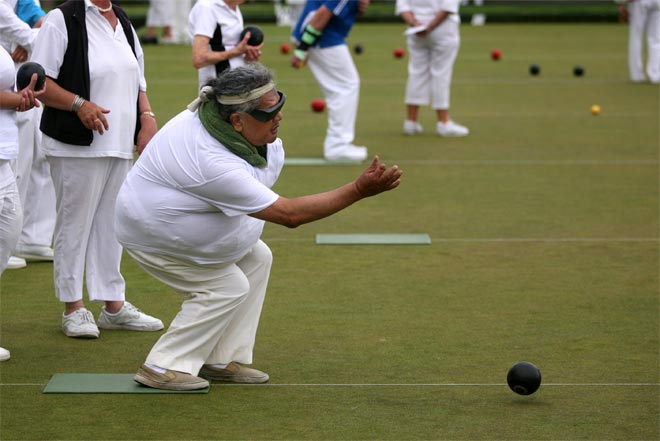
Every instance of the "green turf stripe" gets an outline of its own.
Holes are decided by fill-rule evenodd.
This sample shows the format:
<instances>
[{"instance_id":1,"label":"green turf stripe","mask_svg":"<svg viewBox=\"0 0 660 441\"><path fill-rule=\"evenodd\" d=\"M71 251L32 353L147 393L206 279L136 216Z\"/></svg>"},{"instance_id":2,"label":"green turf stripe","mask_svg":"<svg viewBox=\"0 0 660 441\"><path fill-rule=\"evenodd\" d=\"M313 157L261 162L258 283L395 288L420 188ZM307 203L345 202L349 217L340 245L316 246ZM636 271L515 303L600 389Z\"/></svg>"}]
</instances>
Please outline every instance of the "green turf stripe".
<instances>
[{"instance_id":1,"label":"green turf stripe","mask_svg":"<svg viewBox=\"0 0 660 441\"><path fill-rule=\"evenodd\" d=\"M316 244L334 245L345 244L362 244L366 245L381 244L391 244L395 245L408 244L431 244L431 240L429 234L316 234Z\"/></svg>"},{"instance_id":2,"label":"green turf stripe","mask_svg":"<svg viewBox=\"0 0 660 441\"><path fill-rule=\"evenodd\" d=\"M69 373L67 374L54 374L49 382L44 389L43 393L64 394L146 394L185 393L208 393L209 387L203 389L187 391L175 391L156 389L151 388L140 385L133 380L134 374L91 374Z\"/></svg>"}]
</instances>

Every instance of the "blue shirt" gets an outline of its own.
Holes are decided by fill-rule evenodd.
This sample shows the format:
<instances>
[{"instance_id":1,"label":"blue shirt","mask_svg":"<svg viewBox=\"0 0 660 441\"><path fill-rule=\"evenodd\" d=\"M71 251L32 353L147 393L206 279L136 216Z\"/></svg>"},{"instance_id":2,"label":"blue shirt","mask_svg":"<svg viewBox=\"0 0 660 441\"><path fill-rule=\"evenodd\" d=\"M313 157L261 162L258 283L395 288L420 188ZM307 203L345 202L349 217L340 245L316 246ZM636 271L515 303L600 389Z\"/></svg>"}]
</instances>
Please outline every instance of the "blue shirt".
<instances>
[{"instance_id":1,"label":"blue shirt","mask_svg":"<svg viewBox=\"0 0 660 441\"><path fill-rule=\"evenodd\" d=\"M18 0L16 7L16 14L22 21L26 23L31 27L42 17L46 15L45 11L44 11L38 6L34 0Z\"/></svg>"},{"instance_id":2,"label":"blue shirt","mask_svg":"<svg viewBox=\"0 0 660 441\"><path fill-rule=\"evenodd\" d=\"M292 32L292 36L296 41L300 41L304 29L311 19L314 12L323 5L333 13L333 15L314 46L325 48L345 44L345 40L355 22L358 11L358 0L307 0L307 1L298 21Z\"/></svg>"}]
</instances>

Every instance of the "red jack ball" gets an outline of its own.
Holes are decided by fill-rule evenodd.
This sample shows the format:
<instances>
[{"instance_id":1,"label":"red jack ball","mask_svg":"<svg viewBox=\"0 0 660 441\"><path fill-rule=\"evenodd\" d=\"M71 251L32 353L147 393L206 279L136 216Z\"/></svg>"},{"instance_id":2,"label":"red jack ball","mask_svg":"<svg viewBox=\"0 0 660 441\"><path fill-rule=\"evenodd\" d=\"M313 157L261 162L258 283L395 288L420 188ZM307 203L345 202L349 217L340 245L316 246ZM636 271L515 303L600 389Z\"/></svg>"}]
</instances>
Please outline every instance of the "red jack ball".
<instances>
[{"instance_id":1,"label":"red jack ball","mask_svg":"<svg viewBox=\"0 0 660 441\"><path fill-rule=\"evenodd\" d=\"M313 99L311 103L311 107L314 112L323 112L325 108L326 105L324 100L320 98L315 98L317 99Z\"/></svg>"},{"instance_id":2,"label":"red jack ball","mask_svg":"<svg viewBox=\"0 0 660 441\"><path fill-rule=\"evenodd\" d=\"M499 60L501 57L501 53L500 49L493 49L491 52L491 58L494 60Z\"/></svg>"}]
</instances>

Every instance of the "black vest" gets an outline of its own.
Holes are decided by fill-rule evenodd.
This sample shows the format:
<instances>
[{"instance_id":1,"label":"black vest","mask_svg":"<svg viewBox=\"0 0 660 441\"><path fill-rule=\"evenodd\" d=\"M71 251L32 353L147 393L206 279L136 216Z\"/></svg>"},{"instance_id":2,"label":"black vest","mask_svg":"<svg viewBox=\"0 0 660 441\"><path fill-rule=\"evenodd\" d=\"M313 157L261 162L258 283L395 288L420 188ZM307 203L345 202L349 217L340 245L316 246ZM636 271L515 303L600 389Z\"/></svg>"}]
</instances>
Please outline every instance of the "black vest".
<instances>
[{"instance_id":1,"label":"black vest","mask_svg":"<svg viewBox=\"0 0 660 441\"><path fill-rule=\"evenodd\" d=\"M64 89L78 95L87 100L90 98L90 81L88 57L88 44L85 17L85 2L77 0L69 0L57 7L62 11L66 25L68 38L68 44L58 78L53 80ZM93 131L86 128L80 120L75 112L45 106L40 125L40 130L45 134L59 141L69 144L83 146L90 146L93 140ZM124 31L126 37L135 55L135 44L130 20L123 10L113 4L113 9ZM137 109L135 138L140 128L139 106L136 102Z\"/></svg>"}]
</instances>

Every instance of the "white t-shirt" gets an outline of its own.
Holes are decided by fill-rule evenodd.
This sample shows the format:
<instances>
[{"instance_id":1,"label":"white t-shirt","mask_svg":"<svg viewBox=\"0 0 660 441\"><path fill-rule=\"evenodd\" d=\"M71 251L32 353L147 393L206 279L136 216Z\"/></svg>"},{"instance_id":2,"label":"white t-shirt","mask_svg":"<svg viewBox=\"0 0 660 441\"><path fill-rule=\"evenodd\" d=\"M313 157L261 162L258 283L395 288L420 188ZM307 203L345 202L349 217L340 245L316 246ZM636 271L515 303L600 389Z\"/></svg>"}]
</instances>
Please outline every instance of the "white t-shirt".
<instances>
[{"instance_id":1,"label":"white t-shirt","mask_svg":"<svg viewBox=\"0 0 660 441\"><path fill-rule=\"evenodd\" d=\"M125 248L173 256L200 264L223 263L237 260L244 256L259 239L265 222L247 215L271 206L279 197L271 189L284 165L284 152L280 138L267 146L268 165L264 168L256 168L228 150L205 130L196 112L185 110L167 123L152 139L127 176L117 198L115 230L119 241Z\"/></svg>"},{"instance_id":2,"label":"white t-shirt","mask_svg":"<svg viewBox=\"0 0 660 441\"><path fill-rule=\"evenodd\" d=\"M16 123L16 109L0 107L0 160L12 160L17 158L18 154L18 129ZM0 90L14 93L15 71L14 63L10 56L5 49L0 48Z\"/></svg>"},{"instance_id":3,"label":"white t-shirt","mask_svg":"<svg viewBox=\"0 0 660 441\"><path fill-rule=\"evenodd\" d=\"M85 0L86 6L86 22L88 41L88 53L90 80L90 100L100 106L110 110L105 116L110 128L101 136L95 130L91 146L75 146L60 142L44 134L42 144L47 155L66 157L115 157L127 159L133 159L134 144L133 140L137 115L136 105L139 91L146 91L146 81L144 75L144 61L142 49L135 31L131 29L134 37L136 56L132 51L120 23L113 30L109 23L89 1ZM36 40L31 59L44 67L47 77L58 78L68 43L67 30L62 12L57 8L49 12L46 17Z\"/></svg>"},{"instance_id":4,"label":"white t-shirt","mask_svg":"<svg viewBox=\"0 0 660 441\"><path fill-rule=\"evenodd\" d=\"M460 17L458 13L459 9L460 0L396 0L395 12L397 16L403 12L410 11L414 14L416 19L422 23L427 24L432 21L439 11L446 11L451 14L446 19L460 24Z\"/></svg>"},{"instance_id":5,"label":"white t-shirt","mask_svg":"<svg viewBox=\"0 0 660 441\"><path fill-rule=\"evenodd\" d=\"M238 4L234 11L222 0L198 0L191 9L189 16L189 21L188 26L190 39L193 39L197 35L213 38L217 25L221 26L223 44L226 50L232 50L239 42L239 38L244 26L243 18ZM208 80L216 77L215 65L209 65L198 69L198 79L200 88L206 84ZM243 65L245 61L243 56L229 58L230 70Z\"/></svg>"}]
</instances>

